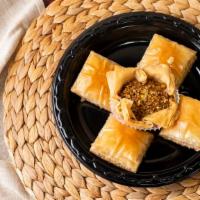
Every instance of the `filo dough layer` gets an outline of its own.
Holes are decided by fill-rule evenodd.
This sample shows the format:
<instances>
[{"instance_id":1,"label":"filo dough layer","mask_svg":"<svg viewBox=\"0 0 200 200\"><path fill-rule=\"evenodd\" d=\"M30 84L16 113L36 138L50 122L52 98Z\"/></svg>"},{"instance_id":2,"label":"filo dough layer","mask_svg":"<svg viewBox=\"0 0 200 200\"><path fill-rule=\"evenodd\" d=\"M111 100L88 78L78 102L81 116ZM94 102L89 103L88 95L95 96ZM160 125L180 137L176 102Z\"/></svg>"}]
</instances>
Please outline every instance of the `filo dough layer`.
<instances>
[{"instance_id":1,"label":"filo dough layer","mask_svg":"<svg viewBox=\"0 0 200 200\"><path fill-rule=\"evenodd\" d=\"M82 69L79 74L71 89L71 91L89 102L90 102L94 104L109 111L110 110L109 99L110 94L107 82L106 76L106 72L113 70L115 66L119 66L118 64L98 54L93 51L91 51L87 59L84 64Z\"/></svg>"},{"instance_id":2,"label":"filo dough layer","mask_svg":"<svg viewBox=\"0 0 200 200\"><path fill-rule=\"evenodd\" d=\"M153 138L153 135L150 133L136 130L128 127L122 124L118 121L111 115L110 115L107 120L96 139L91 146L90 151L103 159L117 166L132 172L136 172Z\"/></svg>"},{"instance_id":3,"label":"filo dough layer","mask_svg":"<svg viewBox=\"0 0 200 200\"><path fill-rule=\"evenodd\" d=\"M146 71L152 71L151 68L155 68L164 65L168 65L172 71L175 77L176 82L176 86L179 87L182 82L191 68L196 58L196 51L168 39L160 35L156 34L154 34L152 39L151 39L150 43L145 52L141 60L138 65L140 67ZM156 73L156 68L155 71Z\"/></svg>"},{"instance_id":4,"label":"filo dough layer","mask_svg":"<svg viewBox=\"0 0 200 200\"><path fill-rule=\"evenodd\" d=\"M179 112L180 112L179 116L177 120L173 126L167 129L163 129L160 133L160 136L164 138L172 141L178 144L195 150L198 151L200 150L200 118L199 120L200 112L200 101L197 100L190 97L185 96L181 96L180 99Z\"/></svg>"}]
</instances>

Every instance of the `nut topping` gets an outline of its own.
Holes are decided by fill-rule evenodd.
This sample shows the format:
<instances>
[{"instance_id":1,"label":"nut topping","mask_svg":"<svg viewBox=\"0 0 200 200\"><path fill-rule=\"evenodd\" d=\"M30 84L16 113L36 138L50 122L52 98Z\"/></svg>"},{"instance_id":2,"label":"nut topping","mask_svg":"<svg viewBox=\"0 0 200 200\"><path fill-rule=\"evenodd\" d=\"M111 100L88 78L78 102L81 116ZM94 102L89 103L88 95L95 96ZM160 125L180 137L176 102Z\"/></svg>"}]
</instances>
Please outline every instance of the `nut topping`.
<instances>
[{"instance_id":1,"label":"nut topping","mask_svg":"<svg viewBox=\"0 0 200 200\"><path fill-rule=\"evenodd\" d=\"M147 82L139 82L139 81L135 79L129 82L124 85L119 93L120 97L129 99L133 101L132 110L137 120L141 120L145 116L169 107L169 100L171 97L167 94L166 89L166 85L157 81L153 79L150 78L145 81Z\"/></svg>"}]
</instances>

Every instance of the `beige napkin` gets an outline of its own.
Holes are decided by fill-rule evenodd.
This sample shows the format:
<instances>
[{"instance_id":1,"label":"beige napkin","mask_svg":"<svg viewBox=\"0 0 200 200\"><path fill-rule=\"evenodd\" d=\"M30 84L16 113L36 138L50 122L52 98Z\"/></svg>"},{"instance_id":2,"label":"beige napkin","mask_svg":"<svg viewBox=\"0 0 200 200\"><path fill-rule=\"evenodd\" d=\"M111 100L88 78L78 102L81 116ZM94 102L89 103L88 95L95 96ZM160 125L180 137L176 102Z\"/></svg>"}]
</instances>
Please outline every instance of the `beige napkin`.
<instances>
[{"instance_id":1,"label":"beige napkin","mask_svg":"<svg viewBox=\"0 0 200 200\"><path fill-rule=\"evenodd\" d=\"M44 5L42 0L0 0L0 72L6 64L8 60L15 50L21 37L22 37L33 18L34 18L44 9Z\"/></svg>"},{"instance_id":2,"label":"beige napkin","mask_svg":"<svg viewBox=\"0 0 200 200\"><path fill-rule=\"evenodd\" d=\"M29 25L33 19L37 17L44 9L44 5L42 0L0 0L0 73L1 71L0 78L0 138L0 200L29 200L30 198L28 194L25 191L18 177L15 172L14 168L10 162L7 149L4 142L3 125L3 114L2 95L4 87L5 79L7 72L6 65L8 61L11 57Z\"/></svg>"}]
</instances>

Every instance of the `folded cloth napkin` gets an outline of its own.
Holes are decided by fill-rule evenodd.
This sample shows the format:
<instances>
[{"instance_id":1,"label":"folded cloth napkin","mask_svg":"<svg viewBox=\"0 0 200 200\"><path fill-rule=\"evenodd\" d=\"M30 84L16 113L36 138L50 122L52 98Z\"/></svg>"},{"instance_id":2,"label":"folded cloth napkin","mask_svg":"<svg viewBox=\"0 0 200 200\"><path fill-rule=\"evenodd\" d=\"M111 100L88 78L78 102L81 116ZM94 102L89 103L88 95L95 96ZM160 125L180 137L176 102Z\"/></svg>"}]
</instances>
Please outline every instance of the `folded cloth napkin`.
<instances>
[{"instance_id":1,"label":"folded cloth napkin","mask_svg":"<svg viewBox=\"0 0 200 200\"><path fill-rule=\"evenodd\" d=\"M31 200L31 197L25 191L21 182L20 182L18 177L13 167L9 162L3 161L1 159L0 164L0 195L2 200Z\"/></svg>"},{"instance_id":2,"label":"folded cloth napkin","mask_svg":"<svg viewBox=\"0 0 200 200\"><path fill-rule=\"evenodd\" d=\"M0 0L0 73L0 123L0 184L0 199L5 200L28 200L30 199L29 195L25 192L24 188L16 174L15 170L10 161L5 143L4 144L3 122L2 113L3 108L2 101L2 95L4 87L5 78L7 73L6 65L8 61L11 57L25 32L28 27L34 18L36 18L44 9L44 5L42 0Z\"/></svg>"},{"instance_id":3,"label":"folded cloth napkin","mask_svg":"<svg viewBox=\"0 0 200 200\"><path fill-rule=\"evenodd\" d=\"M31 21L44 9L44 5L42 0L0 0L0 72L6 64L11 56L14 52L21 38L24 34Z\"/></svg>"}]
</instances>

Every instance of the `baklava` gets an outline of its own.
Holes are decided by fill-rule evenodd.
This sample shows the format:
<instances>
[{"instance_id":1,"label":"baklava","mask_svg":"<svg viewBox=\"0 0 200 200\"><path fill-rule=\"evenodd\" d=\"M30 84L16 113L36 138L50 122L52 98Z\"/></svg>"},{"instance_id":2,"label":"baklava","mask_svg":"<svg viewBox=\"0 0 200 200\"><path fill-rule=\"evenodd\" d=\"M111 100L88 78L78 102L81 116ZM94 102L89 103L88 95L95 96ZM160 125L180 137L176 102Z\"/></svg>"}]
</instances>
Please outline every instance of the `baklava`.
<instances>
[{"instance_id":1,"label":"baklava","mask_svg":"<svg viewBox=\"0 0 200 200\"><path fill-rule=\"evenodd\" d=\"M167 127L171 126L176 119L177 115L177 111L178 105L176 97L175 83L173 74L170 74L170 71L164 70L160 68L157 72L160 76L151 77L151 76L141 69L135 68L121 68L115 67L114 71L107 72L107 76L108 84L110 91L110 105L111 111L116 118L122 123L128 126L138 129L143 129L143 130L161 127L167 128Z\"/></svg>"},{"instance_id":2,"label":"baklava","mask_svg":"<svg viewBox=\"0 0 200 200\"><path fill-rule=\"evenodd\" d=\"M110 115L107 120L96 139L92 144L90 150L91 152L105 160L119 167L127 170L132 172L136 172L153 138L153 135L150 133L137 130L126 126L122 124L118 121L111 115Z\"/></svg>"},{"instance_id":3,"label":"baklava","mask_svg":"<svg viewBox=\"0 0 200 200\"><path fill-rule=\"evenodd\" d=\"M84 64L82 69L79 74L71 89L71 91L89 102L90 102L104 109L109 111L110 109L109 102L109 98L110 94L107 82L106 76L106 72L113 70L115 66L120 66L116 63L98 54L93 51L91 51L87 59Z\"/></svg>"},{"instance_id":4,"label":"baklava","mask_svg":"<svg viewBox=\"0 0 200 200\"><path fill-rule=\"evenodd\" d=\"M170 68L175 77L176 82L176 86L179 87L182 82L191 68L196 58L196 51L193 50L183 45L177 43L157 34L154 34L152 39L151 39L150 43L145 52L141 60L138 64L139 67L150 73L155 73L157 72L157 68L162 67L166 65L170 66ZM154 71L151 71L153 67Z\"/></svg>"},{"instance_id":5,"label":"baklava","mask_svg":"<svg viewBox=\"0 0 200 200\"><path fill-rule=\"evenodd\" d=\"M200 150L200 122L199 118L200 114L200 101L197 100L190 97L184 96L181 95L180 99L179 112L179 116L177 120L173 126L167 129L163 129L160 133L160 136L164 138L172 141L178 144L195 150L198 151Z\"/></svg>"}]
</instances>

